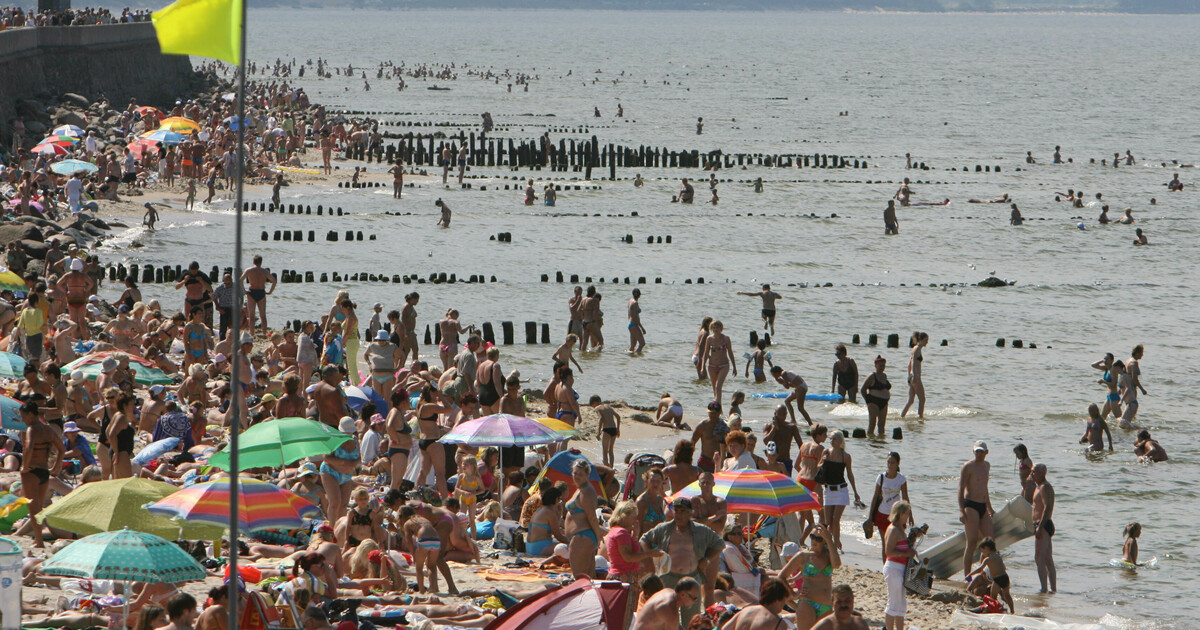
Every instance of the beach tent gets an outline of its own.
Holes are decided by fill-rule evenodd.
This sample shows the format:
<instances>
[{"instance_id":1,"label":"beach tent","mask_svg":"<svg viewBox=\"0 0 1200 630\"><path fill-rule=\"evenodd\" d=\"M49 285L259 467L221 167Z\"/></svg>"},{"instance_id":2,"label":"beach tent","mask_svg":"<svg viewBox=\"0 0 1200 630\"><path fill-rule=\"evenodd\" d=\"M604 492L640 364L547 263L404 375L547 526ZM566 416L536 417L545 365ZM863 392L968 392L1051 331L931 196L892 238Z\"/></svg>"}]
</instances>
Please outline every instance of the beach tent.
<instances>
[{"instance_id":1,"label":"beach tent","mask_svg":"<svg viewBox=\"0 0 1200 630\"><path fill-rule=\"evenodd\" d=\"M569 498L576 489L571 472L572 467L575 461L581 459L591 462L577 449L572 449L560 452L550 459L533 484L535 488L544 476L557 484L560 480L568 485L568 491L564 498ZM591 470L590 481L600 498L608 498L603 489L600 477L594 465Z\"/></svg>"},{"instance_id":2,"label":"beach tent","mask_svg":"<svg viewBox=\"0 0 1200 630\"><path fill-rule=\"evenodd\" d=\"M566 587L553 587L542 593L519 602L489 624L485 630L624 630L625 612L628 604L629 586L618 581L594 581L586 577L581 577Z\"/></svg>"}]
</instances>

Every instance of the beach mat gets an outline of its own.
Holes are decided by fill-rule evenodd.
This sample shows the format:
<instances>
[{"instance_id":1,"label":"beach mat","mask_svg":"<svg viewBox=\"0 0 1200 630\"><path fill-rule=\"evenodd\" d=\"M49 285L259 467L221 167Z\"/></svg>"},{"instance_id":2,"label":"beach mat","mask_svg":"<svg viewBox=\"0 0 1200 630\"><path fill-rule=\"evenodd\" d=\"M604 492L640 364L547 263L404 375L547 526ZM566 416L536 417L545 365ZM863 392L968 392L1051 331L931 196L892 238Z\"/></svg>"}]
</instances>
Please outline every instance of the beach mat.
<instances>
[{"instance_id":1,"label":"beach mat","mask_svg":"<svg viewBox=\"0 0 1200 630\"><path fill-rule=\"evenodd\" d=\"M1033 535L1032 509L1029 503L1021 496L1017 496L1004 505L993 517L994 536L998 550L1002 550L1013 544ZM919 557L928 559L930 570L937 579L947 579L962 569L962 558L965 542L965 534L960 531L921 553ZM974 557L978 558L977 551Z\"/></svg>"}]
</instances>

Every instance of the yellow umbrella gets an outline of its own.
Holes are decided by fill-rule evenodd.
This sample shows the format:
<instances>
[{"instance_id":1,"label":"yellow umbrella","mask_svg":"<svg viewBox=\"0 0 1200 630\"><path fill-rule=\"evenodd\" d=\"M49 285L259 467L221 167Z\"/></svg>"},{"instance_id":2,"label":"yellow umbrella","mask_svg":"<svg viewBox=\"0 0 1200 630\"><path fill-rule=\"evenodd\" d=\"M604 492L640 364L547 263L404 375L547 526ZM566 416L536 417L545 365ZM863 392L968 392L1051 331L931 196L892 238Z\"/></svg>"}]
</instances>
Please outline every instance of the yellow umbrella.
<instances>
[{"instance_id":1,"label":"yellow umbrella","mask_svg":"<svg viewBox=\"0 0 1200 630\"><path fill-rule=\"evenodd\" d=\"M577 438L582 434L579 430L567 423L560 420L548 417L545 417L536 419L537 422L564 437L573 438Z\"/></svg>"},{"instance_id":2,"label":"yellow umbrella","mask_svg":"<svg viewBox=\"0 0 1200 630\"><path fill-rule=\"evenodd\" d=\"M160 121L160 129L163 129L179 133L191 134L200 130L199 124L189 118L177 116L166 118Z\"/></svg>"},{"instance_id":3,"label":"yellow umbrella","mask_svg":"<svg viewBox=\"0 0 1200 630\"><path fill-rule=\"evenodd\" d=\"M23 278L14 272L6 269L0 268L0 289L7 289L15 291L28 291Z\"/></svg>"}]
</instances>

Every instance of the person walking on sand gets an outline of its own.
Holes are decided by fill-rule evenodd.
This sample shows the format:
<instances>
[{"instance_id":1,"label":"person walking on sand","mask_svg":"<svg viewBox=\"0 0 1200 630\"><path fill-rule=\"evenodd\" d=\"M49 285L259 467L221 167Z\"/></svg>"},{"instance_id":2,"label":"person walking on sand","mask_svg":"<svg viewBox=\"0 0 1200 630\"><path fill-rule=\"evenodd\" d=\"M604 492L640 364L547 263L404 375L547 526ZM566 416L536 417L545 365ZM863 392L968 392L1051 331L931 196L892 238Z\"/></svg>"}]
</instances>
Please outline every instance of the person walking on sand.
<instances>
[{"instance_id":1,"label":"person walking on sand","mask_svg":"<svg viewBox=\"0 0 1200 630\"><path fill-rule=\"evenodd\" d=\"M905 418L915 399L918 401L918 419L924 419L925 393L921 375L923 358L923 348L928 345L929 338L926 332L915 332L913 336L914 344L910 353L910 359L908 367L908 400L900 415L901 419Z\"/></svg>"},{"instance_id":2,"label":"person walking on sand","mask_svg":"<svg viewBox=\"0 0 1200 630\"><path fill-rule=\"evenodd\" d=\"M994 514L991 503L988 485L991 464L986 461L988 447L984 441L976 441L973 447L974 458L962 464L958 489L958 501L960 513L960 520L964 525L965 542L963 556L963 576L970 574L975 551L980 540L994 535L992 518Z\"/></svg>"},{"instance_id":3,"label":"person walking on sand","mask_svg":"<svg viewBox=\"0 0 1200 630\"><path fill-rule=\"evenodd\" d=\"M1053 557L1052 539L1055 533L1055 527L1052 519L1055 502L1055 492L1053 486L1047 481L1047 466L1043 463L1039 463L1034 466L1032 478L1036 486L1032 508L1032 518L1034 522L1035 538L1035 564L1037 568L1042 593L1057 593L1056 569Z\"/></svg>"},{"instance_id":4,"label":"person walking on sand","mask_svg":"<svg viewBox=\"0 0 1200 630\"><path fill-rule=\"evenodd\" d=\"M773 337L775 335L776 301L783 296L771 290L771 285L764 283L760 291L756 292L738 292L738 295L761 298L762 302L761 315L764 326L764 331L768 330Z\"/></svg>"},{"instance_id":5,"label":"person walking on sand","mask_svg":"<svg viewBox=\"0 0 1200 630\"><path fill-rule=\"evenodd\" d=\"M261 328L263 335L267 334L266 297L273 293L277 285L276 277L262 266L263 259L261 255L254 255L253 260L253 266L244 271L241 280L246 285L247 307L246 311L249 323L248 327L250 331L254 330L256 309L261 321ZM268 290L267 286L268 282L271 286Z\"/></svg>"}]
</instances>

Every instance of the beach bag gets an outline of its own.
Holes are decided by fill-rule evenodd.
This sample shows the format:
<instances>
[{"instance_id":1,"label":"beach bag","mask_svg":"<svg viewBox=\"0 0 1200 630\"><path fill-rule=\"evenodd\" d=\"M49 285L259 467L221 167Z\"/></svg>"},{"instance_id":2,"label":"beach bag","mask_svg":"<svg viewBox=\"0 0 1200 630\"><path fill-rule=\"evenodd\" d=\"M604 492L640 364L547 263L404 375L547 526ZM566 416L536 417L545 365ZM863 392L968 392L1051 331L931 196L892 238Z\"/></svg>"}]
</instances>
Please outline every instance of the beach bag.
<instances>
[{"instance_id":1,"label":"beach bag","mask_svg":"<svg viewBox=\"0 0 1200 630\"><path fill-rule=\"evenodd\" d=\"M493 548L498 549L515 550L515 542L518 535L519 523L515 521L503 519L498 519L493 526L494 536Z\"/></svg>"},{"instance_id":2,"label":"beach bag","mask_svg":"<svg viewBox=\"0 0 1200 630\"><path fill-rule=\"evenodd\" d=\"M909 559L906 568L904 581L904 585L907 591L916 595L923 597L929 597L933 580L932 573L928 567L928 558L922 558L921 560Z\"/></svg>"}]
</instances>

